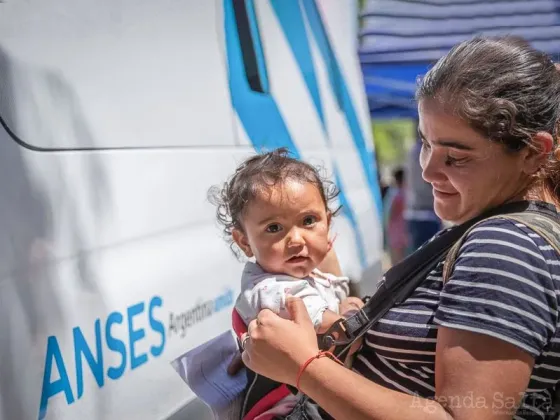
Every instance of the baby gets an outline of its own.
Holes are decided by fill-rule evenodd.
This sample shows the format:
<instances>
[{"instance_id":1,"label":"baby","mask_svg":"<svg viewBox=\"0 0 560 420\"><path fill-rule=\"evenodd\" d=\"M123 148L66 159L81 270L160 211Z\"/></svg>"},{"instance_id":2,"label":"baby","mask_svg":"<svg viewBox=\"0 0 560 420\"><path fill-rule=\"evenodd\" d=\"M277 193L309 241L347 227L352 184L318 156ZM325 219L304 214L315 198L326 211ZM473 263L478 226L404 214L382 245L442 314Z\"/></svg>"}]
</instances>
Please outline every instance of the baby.
<instances>
[{"instance_id":1,"label":"baby","mask_svg":"<svg viewBox=\"0 0 560 420\"><path fill-rule=\"evenodd\" d=\"M317 170L313 166L288 156L288 149L278 149L269 153L253 156L240 165L235 173L222 189L213 188L210 195L217 208L217 216L234 251L240 250L249 258L254 258L255 262L247 262L242 275L241 290L235 308L247 326L257 316L260 310L267 308L288 319L285 303L287 295L301 297L318 334L323 333L348 310L358 308L363 305L360 299L349 297L349 279L322 272L317 269L333 245L328 236L331 220L336 213L329 209L329 202L337 196L337 190L333 184L322 179Z\"/></svg>"}]
</instances>

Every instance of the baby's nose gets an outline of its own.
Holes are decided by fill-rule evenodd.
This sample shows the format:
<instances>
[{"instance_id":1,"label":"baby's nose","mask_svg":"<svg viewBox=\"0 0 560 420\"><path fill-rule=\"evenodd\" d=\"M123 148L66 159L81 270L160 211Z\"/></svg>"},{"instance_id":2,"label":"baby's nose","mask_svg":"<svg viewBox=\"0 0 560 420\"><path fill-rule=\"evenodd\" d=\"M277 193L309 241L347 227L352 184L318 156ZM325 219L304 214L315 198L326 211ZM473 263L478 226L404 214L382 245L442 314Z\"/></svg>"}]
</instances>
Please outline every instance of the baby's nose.
<instances>
[{"instance_id":1,"label":"baby's nose","mask_svg":"<svg viewBox=\"0 0 560 420\"><path fill-rule=\"evenodd\" d=\"M291 234L288 241L288 246L290 247L301 246L305 244L304 238L298 230L294 230Z\"/></svg>"}]
</instances>

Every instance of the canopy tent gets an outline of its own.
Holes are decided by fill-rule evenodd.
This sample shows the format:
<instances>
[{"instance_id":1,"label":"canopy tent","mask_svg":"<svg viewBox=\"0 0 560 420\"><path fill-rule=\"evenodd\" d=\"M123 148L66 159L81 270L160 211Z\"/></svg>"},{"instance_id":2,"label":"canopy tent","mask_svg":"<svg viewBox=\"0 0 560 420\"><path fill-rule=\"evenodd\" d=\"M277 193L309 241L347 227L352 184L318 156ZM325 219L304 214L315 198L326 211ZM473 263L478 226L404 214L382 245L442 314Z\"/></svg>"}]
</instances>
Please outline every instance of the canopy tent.
<instances>
[{"instance_id":1,"label":"canopy tent","mask_svg":"<svg viewBox=\"0 0 560 420\"><path fill-rule=\"evenodd\" d=\"M374 118L417 117L414 95L417 78L425 73L430 66L454 45L477 34L491 35L516 35L525 38L537 48L547 52L555 60L560 59L560 0L366 0L361 16L363 25L360 31L360 47L359 52L371 114Z\"/></svg>"}]
</instances>

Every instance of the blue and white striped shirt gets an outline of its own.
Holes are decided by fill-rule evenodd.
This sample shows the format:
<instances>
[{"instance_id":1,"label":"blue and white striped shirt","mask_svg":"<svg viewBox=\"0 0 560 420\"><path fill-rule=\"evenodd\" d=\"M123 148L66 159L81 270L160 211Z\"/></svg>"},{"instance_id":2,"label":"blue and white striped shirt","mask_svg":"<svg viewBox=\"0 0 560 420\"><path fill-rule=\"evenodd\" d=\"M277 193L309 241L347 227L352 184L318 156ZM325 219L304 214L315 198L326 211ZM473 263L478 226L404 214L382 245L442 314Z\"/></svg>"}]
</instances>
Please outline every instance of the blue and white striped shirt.
<instances>
[{"instance_id":1,"label":"blue and white striped shirt","mask_svg":"<svg viewBox=\"0 0 560 420\"><path fill-rule=\"evenodd\" d=\"M365 336L364 347L356 357L352 368L371 380L388 388L432 399L435 393L435 355L438 325L489 335L512 344L532 355L536 360L524 399L515 419L543 419L555 386L560 380L560 340L559 315L560 277L560 257L544 239L526 226L504 219L492 219L480 224L468 235L458 255L451 278L443 285L441 262L406 301L390 310ZM507 407L507 402L496 400L494 404Z\"/></svg>"}]
</instances>

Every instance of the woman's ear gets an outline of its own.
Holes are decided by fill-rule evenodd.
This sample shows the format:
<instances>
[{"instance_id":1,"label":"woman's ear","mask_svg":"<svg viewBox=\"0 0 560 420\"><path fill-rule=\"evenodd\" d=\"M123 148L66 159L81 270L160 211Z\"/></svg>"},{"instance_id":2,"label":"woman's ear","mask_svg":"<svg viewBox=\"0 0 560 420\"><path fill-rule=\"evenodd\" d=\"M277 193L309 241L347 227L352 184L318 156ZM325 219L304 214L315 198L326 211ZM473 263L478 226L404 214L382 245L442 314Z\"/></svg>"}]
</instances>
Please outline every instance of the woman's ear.
<instances>
[{"instance_id":1,"label":"woman's ear","mask_svg":"<svg viewBox=\"0 0 560 420\"><path fill-rule=\"evenodd\" d=\"M236 244L244 253L248 258L250 258L254 256L247 237L243 231L239 229L235 228L234 228L232 232L232 238L233 240Z\"/></svg>"},{"instance_id":2,"label":"woman's ear","mask_svg":"<svg viewBox=\"0 0 560 420\"><path fill-rule=\"evenodd\" d=\"M539 171L539 170L548 159L554 145L554 141L552 135L547 132L538 132L533 136L532 141L533 147L526 148L526 154L524 160L524 169L525 173L532 175Z\"/></svg>"}]
</instances>

